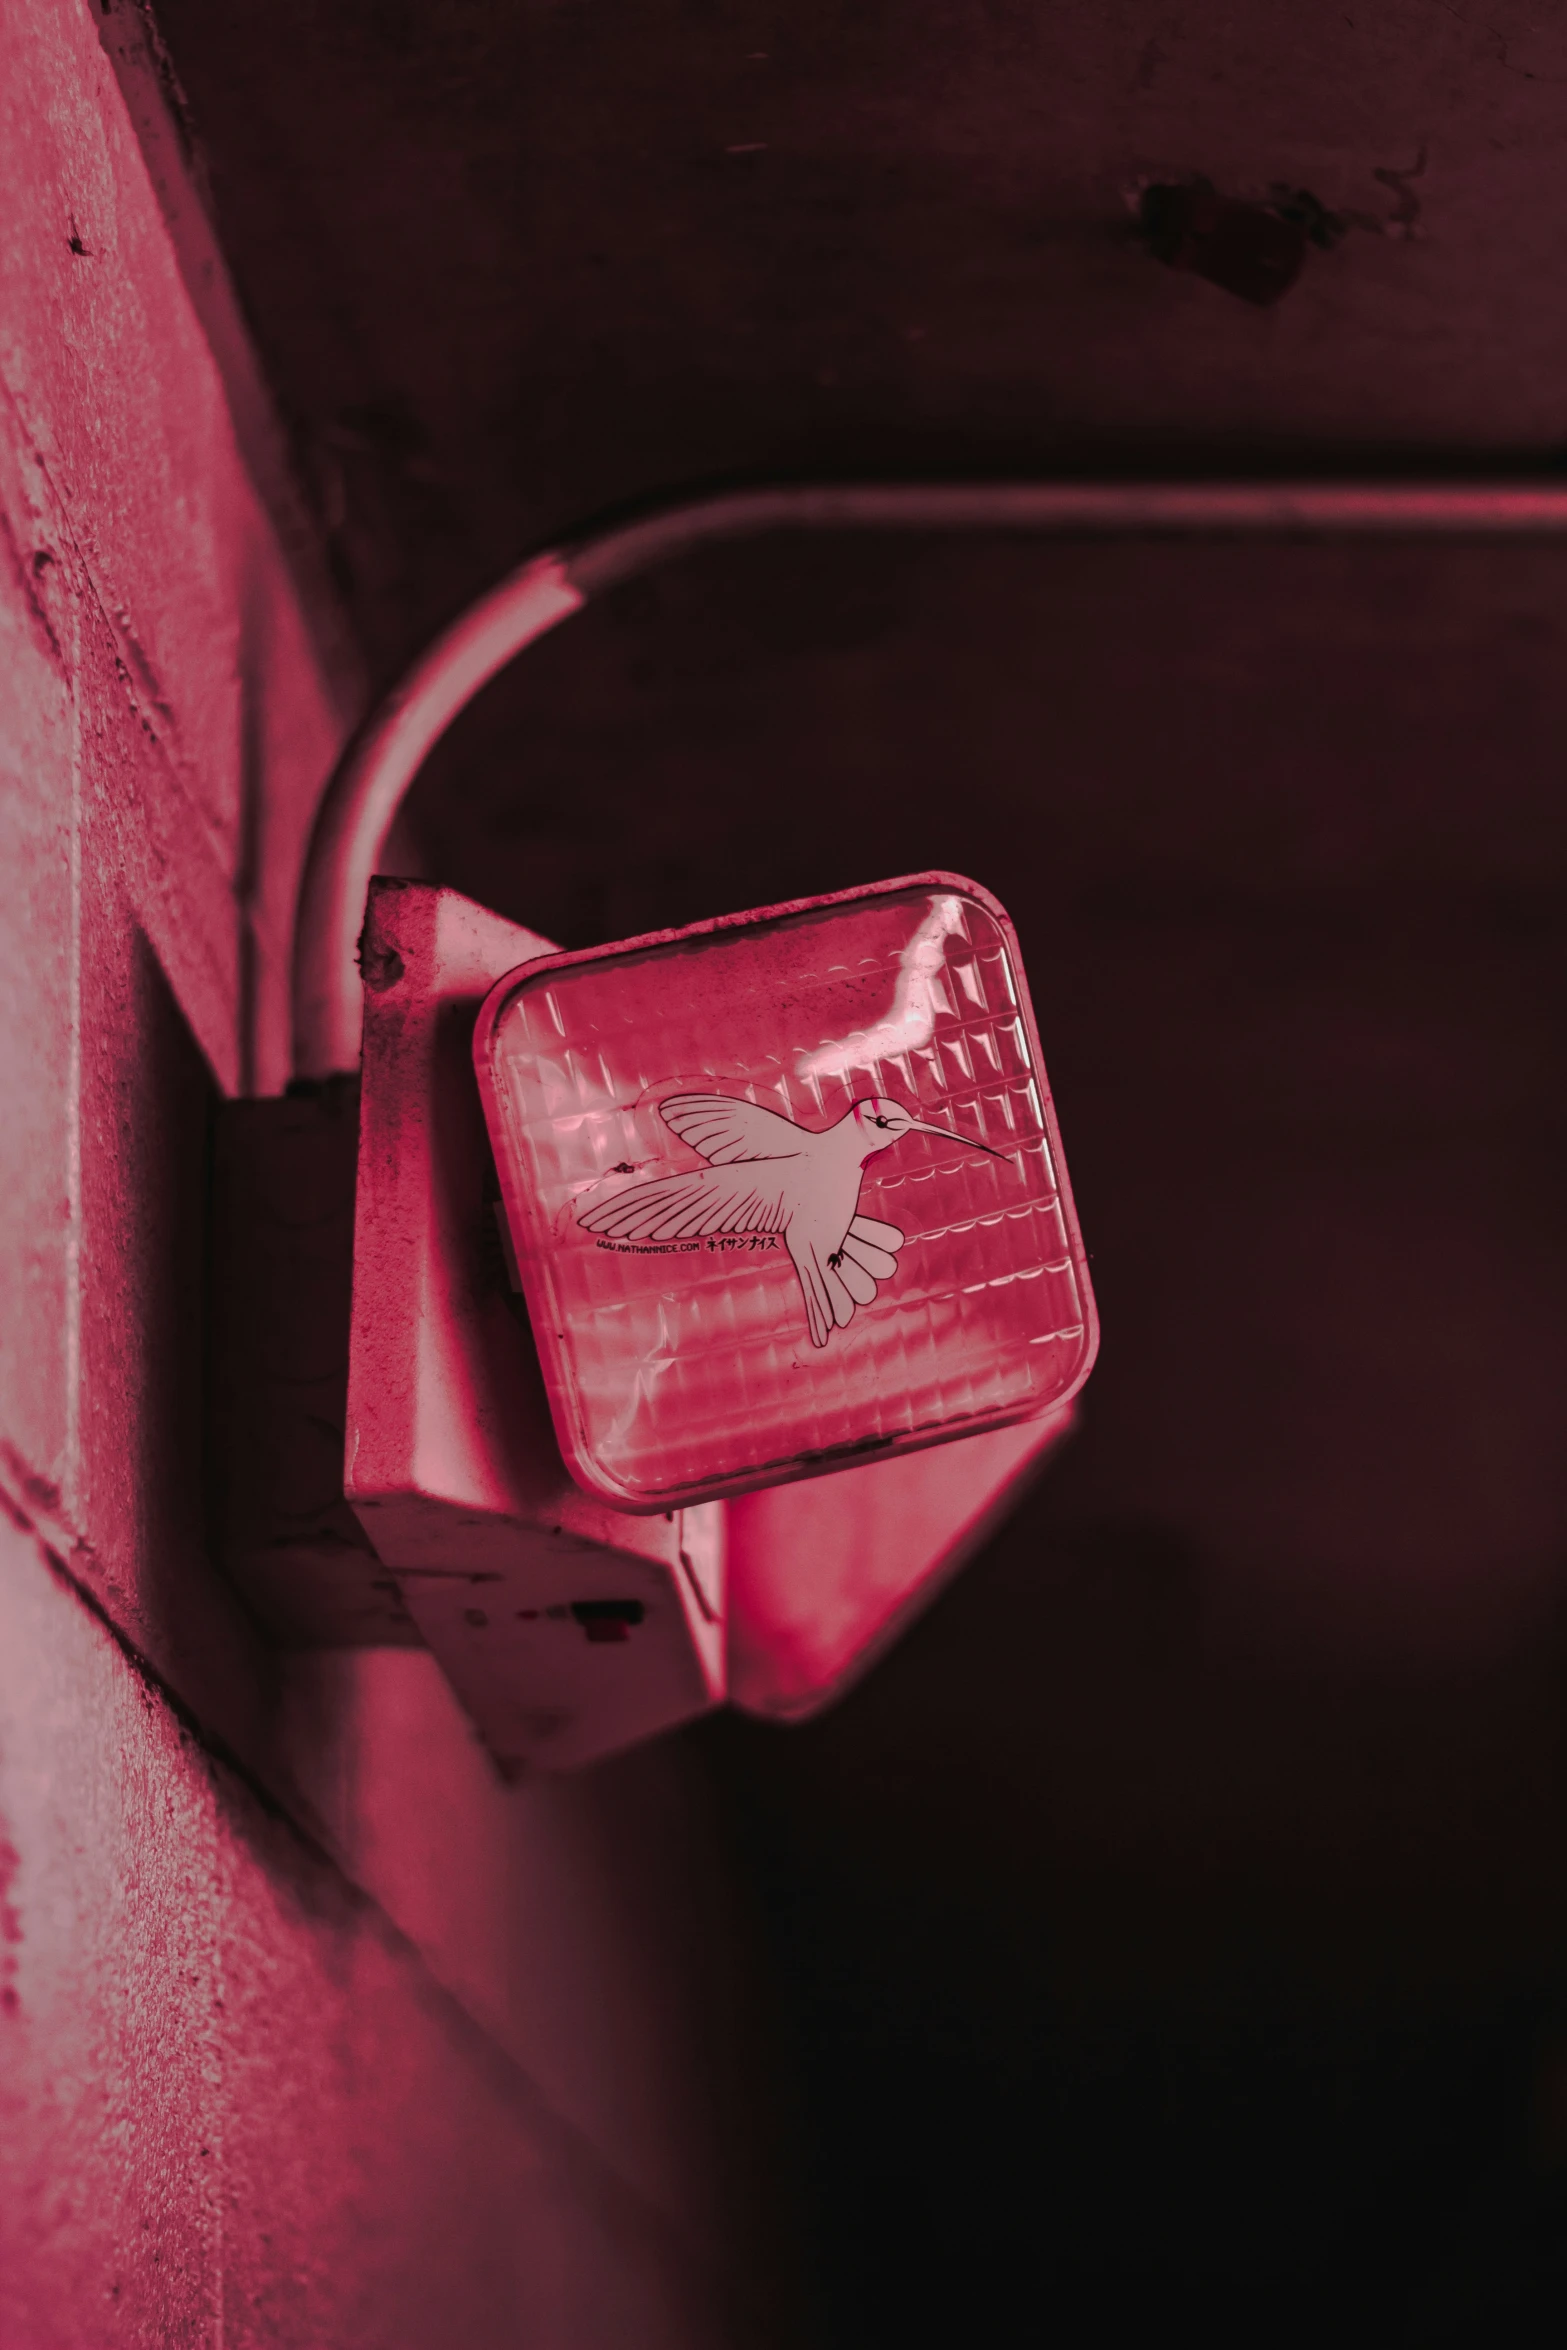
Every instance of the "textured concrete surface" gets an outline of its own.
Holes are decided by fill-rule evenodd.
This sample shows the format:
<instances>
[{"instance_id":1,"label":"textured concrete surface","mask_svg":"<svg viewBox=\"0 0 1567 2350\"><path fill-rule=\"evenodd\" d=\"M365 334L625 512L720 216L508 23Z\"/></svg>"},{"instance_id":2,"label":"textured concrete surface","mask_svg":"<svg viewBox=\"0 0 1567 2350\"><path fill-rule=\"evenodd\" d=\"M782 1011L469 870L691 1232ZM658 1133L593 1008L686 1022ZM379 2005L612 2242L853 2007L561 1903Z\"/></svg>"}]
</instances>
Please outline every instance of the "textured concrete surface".
<instances>
[{"instance_id":1,"label":"textured concrete surface","mask_svg":"<svg viewBox=\"0 0 1567 2350\"><path fill-rule=\"evenodd\" d=\"M1567 20L1532 1L1381 0L1337 10L1286 0L1049 0L736 0L594 0L590 5L474 0L282 0L263 14L159 0L227 242L311 471L361 627L385 659L538 543L605 505L714 475L1042 470L1081 463L1184 466L1467 452L1548 457L1562 444L1567 325L1551 293L1567 200L1562 110ZM1191 175L1245 197L1302 187L1351 224L1271 310L1155 262L1133 234L1138 185Z\"/></svg>"},{"instance_id":2,"label":"textured concrete surface","mask_svg":"<svg viewBox=\"0 0 1567 2350\"><path fill-rule=\"evenodd\" d=\"M432 1662L420 1653L289 1662L276 1655L214 1571L206 1545L202 1398L209 1120L218 1089L282 1083L285 926L305 823L345 723L341 670L316 650L298 595L298 565L258 487L256 417L243 437L168 223L179 192L154 186L89 7L5 5L0 33L0 1055L7 1108L0 1139L0 2315L5 2350L201 2344L717 2344L776 2338L783 2322L745 2230L756 2203L736 1935L699 1788L677 1754L655 1755L559 1791L502 1791Z\"/></svg>"},{"instance_id":3,"label":"textured concrete surface","mask_svg":"<svg viewBox=\"0 0 1567 2350\"><path fill-rule=\"evenodd\" d=\"M719 2270L559 2113L429 1974L410 1943L316 1850L208 1756L23 1533L0 1529L0 1957L5 2057L0 2089L0 2339L20 2350L175 2344L384 2346L645 2343L675 2349L748 2338ZM582 1900L557 1861L547 1914L526 1921L525 1940L553 1943ZM618 2028L600 1981L575 2020L597 2045ZM402 1844L400 1866L427 1879L435 1855ZM382 1745L378 1765L406 1771L406 1748ZM613 1897L593 1923L613 1937ZM636 2050L614 2052L634 2075Z\"/></svg>"},{"instance_id":4,"label":"textured concrete surface","mask_svg":"<svg viewBox=\"0 0 1567 2350\"><path fill-rule=\"evenodd\" d=\"M78 863L96 887L114 872L214 1072L224 1083L280 1083L281 986L298 860L319 776L341 734L345 716L302 627L274 531L240 462L223 383L190 301L116 82L86 11L25 8L8 8L4 128L10 180L0 241L0 366L12 415L7 431L11 527L58 664L93 686L81 737L99 771L118 770L119 790L81 789L75 819ZM158 790L128 788L131 769L160 776Z\"/></svg>"}]
</instances>

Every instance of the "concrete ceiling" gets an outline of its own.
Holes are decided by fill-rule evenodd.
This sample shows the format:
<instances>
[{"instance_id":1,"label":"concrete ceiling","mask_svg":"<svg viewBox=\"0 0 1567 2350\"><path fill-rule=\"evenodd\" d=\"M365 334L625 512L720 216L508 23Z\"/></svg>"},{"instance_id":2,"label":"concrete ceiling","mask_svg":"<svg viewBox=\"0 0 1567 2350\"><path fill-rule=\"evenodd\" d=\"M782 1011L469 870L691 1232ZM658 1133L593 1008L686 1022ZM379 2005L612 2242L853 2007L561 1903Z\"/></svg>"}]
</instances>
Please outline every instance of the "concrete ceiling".
<instances>
[{"instance_id":1,"label":"concrete ceiling","mask_svg":"<svg viewBox=\"0 0 1567 2350\"><path fill-rule=\"evenodd\" d=\"M157 0L205 157L222 233L371 657L382 671L517 556L600 509L717 476L1551 459L1567 439L1567 307L1556 297L1567 216L1567 16L1522 0L1366 0L1325 8L1290 0L1049 0L732 0L280 0L240 10ZM1284 202L1305 190L1334 220L1284 299L1265 307L1154 258L1137 227L1141 188L1198 177L1225 197Z\"/></svg>"}]
</instances>

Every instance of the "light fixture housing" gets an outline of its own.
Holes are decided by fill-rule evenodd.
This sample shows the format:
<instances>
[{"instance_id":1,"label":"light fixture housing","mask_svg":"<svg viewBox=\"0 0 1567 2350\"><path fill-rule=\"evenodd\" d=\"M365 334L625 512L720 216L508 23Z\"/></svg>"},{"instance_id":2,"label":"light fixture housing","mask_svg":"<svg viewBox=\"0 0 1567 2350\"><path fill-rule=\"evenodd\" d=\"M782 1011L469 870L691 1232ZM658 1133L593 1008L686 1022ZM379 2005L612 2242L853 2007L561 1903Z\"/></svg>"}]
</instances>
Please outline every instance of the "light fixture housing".
<instances>
[{"instance_id":1,"label":"light fixture housing","mask_svg":"<svg viewBox=\"0 0 1567 2350\"><path fill-rule=\"evenodd\" d=\"M1089 1374L1097 1336L1091 1289L1015 933L999 902L972 880L935 871L522 965L495 984L477 1022L473 1050L512 1240L563 1458L585 1491L623 1511L659 1513L878 1460L1059 1411Z\"/></svg>"}]
</instances>

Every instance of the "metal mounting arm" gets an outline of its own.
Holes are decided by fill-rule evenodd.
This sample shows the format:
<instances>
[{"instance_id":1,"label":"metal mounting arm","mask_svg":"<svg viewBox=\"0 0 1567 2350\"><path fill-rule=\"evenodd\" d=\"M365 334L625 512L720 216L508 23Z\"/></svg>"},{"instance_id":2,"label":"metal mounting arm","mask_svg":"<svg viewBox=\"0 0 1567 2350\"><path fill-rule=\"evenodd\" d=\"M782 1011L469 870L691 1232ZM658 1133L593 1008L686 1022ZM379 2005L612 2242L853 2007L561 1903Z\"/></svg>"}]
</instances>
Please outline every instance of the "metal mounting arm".
<instances>
[{"instance_id":1,"label":"metal mounting arm","mask_svg":"<svg viewBox=\"0 0 1567 2350\"><path fill-rule=\"evenodd\" d=\"M1054 483L783 486L706 496L583 537L523 563L437 638L352 740L322 799L302 879L294 946L293 1013L296 1076L315 1079L358 1068L362 999L355 953L370 883L392 820L428 754L460 711L512 659L607 588L707 544L776 532L1008 533L1069 537L1540 537L1567 533L1567 484L1541 483Z\"/></svg>"}]
</instances>

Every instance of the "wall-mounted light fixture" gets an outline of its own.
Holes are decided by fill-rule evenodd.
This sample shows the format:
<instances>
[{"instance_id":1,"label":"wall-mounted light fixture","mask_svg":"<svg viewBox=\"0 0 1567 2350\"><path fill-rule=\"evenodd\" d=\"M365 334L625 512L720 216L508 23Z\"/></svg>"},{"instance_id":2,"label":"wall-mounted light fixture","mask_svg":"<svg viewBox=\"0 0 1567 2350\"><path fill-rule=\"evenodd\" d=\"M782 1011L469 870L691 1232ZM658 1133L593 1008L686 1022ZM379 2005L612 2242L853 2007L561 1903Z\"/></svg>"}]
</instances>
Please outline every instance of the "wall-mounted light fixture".
<instances>
[{"instance_id":1,"label":"wall-mounted light fixture","mask_svg":"<svg viewBox=\"0 0 1567 2350\"><path fill-rule=\"evenodd\" d=\"M1092 1308L1015 943L998 906L973 884L934 874L573 957L446 890L371 882L389 825L429 750L469 699L510 659L606 587L704 543L784 529L1156 536L1549 535L1564 525L1556 484L1062 484L767 489L703 500L595 535L524 565L442 637L360 734L324 798L301 894L294 980L298 1087L289 1101L232 1104L219 1143L218 1419L228 1466L223 1517L230 1564L282 1636L314 1643L426 1641L503 1763L577 1764L721 1700L784 1717L808 1713L846 1685L941 1583L1063 1431L1092 1355Z\"/></svg>"}]
</instances>

